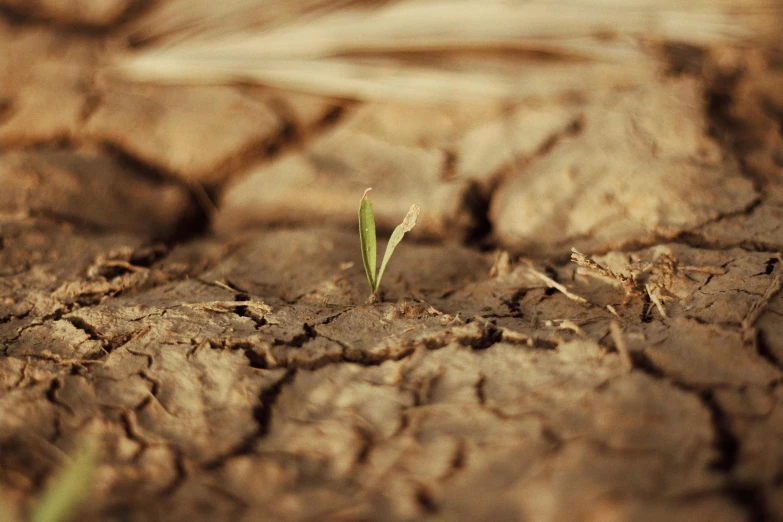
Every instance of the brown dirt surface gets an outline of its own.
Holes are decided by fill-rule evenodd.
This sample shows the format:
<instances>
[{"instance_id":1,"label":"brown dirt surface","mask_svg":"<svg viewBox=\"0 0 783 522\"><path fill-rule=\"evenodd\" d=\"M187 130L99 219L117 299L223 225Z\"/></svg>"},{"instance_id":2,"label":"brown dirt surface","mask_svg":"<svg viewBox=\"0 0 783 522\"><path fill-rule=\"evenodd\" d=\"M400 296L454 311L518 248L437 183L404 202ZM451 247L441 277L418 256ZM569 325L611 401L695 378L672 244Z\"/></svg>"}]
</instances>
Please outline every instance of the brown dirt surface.
<instances>
[{"instance_id":1,"label":"brown dirt surface","mask_svg":"<svg viewBox=\"0 0 783 522\"><path fill-rule=\"evenodd\" d=\"M768 33L734 46L707 32L684 44L662 27L639 52L642 81L619 80L573 57L575 70L552 50L482 49L476 63L493 56L516 74L530 66L543 75L533 94L512 100L367 100L284 90L248 80L190 85L135 83L108 67L116 57L202 36L279 27L355 8L381 9L397 2L274 1L242 12L189 0L0 1L0 157L0 499L25 515L86 434L96 434L102 449L93 484L75 520L148 521L642 521L783 522L783 47ZM369 302L356 229L359 198L371 185L381 251L412 202L422 207L421 220L395 251L376 302ZM572 76L584 68L601 82L579 86ZM650 0L649 9L668 9L672 1ZM768 3L769 12L780 17L783 5Z\"/></svg>"}]
</instances>

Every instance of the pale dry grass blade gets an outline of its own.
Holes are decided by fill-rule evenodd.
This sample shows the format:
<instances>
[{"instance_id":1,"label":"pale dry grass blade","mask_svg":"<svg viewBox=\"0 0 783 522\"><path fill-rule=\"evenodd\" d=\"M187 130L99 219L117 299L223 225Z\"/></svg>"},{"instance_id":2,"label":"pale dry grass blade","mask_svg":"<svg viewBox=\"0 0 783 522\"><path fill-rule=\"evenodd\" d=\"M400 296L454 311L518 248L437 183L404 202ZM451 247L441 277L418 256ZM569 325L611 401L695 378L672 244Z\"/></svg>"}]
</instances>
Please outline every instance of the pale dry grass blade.
<instances>
[{"instance_id":1,"label":"pale dry grass blade","mask_svg":"<svg viewBox=\"0 0 783 522\"><path fill-rule=\"evenodd\" d=\"M654 68L654 55L647 50L649 44L672 41L697 46L741 42L754 36L780 5L771 0L682 0L644 0L630 4L616 0L552 0L546 1L444 0L387 2L378 7L359 2L334 10L324 10L324 1L302 1L294 3L309 14L285 24L273 24L216 37L187 39L173 46L154 48L120 58L115 65L128 76L145 81L178 83L252 81L284 88L359 99L385 98L472 97L512 98L556 93L578 88L634 84L643 83ZM229 4L214 7L217 22L227 19L238 5L247 8L267 3L281 9L279 2L235 0ZM508 64L488 72L471 52L492 53ZM448 56L445 60L431 59L438 54ZM549 61L534 53L547 52ZM202 14L210 10L199 3Z\"/></svg>"},{"instance_id":2,"label":"pale dry grass blade","mask_svg":"<svg viewBox=\"0 0 783 522\"><path fill-rule=\"evenodd\" d=\"M417 50L529 45L531 39L571 38L599 35L630 35L650 39L675 40L693 44L712 43L753 36L757 28L737 11L730 9L730 5L759 8L771 5L769 0L755 0L742 2L695 2L675 3L666 1L633 3L612 1L546 1L512 2L497 0L410 0L394 3L379 9L349 8L329 12L318 18L305 17L280 27L266 29L254 35L244 34L198 45L194 42L182 51L204 56L217 53L221 55L263 57L314 57L354 52ZM225 17L226 6L215 7L218 18ZM237 5L249 6L250 0L240 0Z\"/></svg>"},{"instance_id":3,"label":"pale dry grass blade","mask_svg":"<svg viewBox=\"0 0 783 522\"><path fill-rule=\"evenodd\" d=\"M623 66L612 64L548 64L534 63L527 65L526 70L484 71L464 66L453 70L442 70L405 64L371 64L338 59L273 61L260 62L252 69L227 61L210 65L205 63L163 60L141 57L137 61L129 62L125 70L136 78L149 81L178 83L184 81L199 83L220 83L224 81L253 81L275 87L345 98L370 99L439 100L473 98L492 98L503 99L520 97L549 96L590 85L594 87L611 87L621 85L631 85L650 79L654 71L649 59Z\"/></svg>"}]
</instances>

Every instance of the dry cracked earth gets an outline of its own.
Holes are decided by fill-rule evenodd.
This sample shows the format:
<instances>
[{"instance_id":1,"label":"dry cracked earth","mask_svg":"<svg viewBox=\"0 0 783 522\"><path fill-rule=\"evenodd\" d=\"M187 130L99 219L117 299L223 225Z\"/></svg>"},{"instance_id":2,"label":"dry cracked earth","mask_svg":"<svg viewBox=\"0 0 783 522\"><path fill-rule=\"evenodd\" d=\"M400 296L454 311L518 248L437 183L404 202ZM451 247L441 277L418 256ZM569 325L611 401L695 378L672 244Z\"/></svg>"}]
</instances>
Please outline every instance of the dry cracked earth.
<instances>
[{"instance_id":1,"label":"dry cracked earth","mask_svg":"<svg viewBox=\"0 0 783 522\"><path fill-rule=\"evenodd\" d=\"M114 54L149 45L176 28L170 13L185 1L0 1L0 425L0 484L5 499L25 512L83 434L96 432L104 449L92 492L78 520L341 521L783 521L783 61L779 48L663 47L653 81L521 101L511 108L494 104L361 103L255 86L165 86L133 83L100 71ZM413 201L423 208L421 222L394 253L379 302L368 304L355 221L361 192L372 185L380 234L386 237ZM270 2L270 21L309 2Z\"/></svg>"}]
</instances>

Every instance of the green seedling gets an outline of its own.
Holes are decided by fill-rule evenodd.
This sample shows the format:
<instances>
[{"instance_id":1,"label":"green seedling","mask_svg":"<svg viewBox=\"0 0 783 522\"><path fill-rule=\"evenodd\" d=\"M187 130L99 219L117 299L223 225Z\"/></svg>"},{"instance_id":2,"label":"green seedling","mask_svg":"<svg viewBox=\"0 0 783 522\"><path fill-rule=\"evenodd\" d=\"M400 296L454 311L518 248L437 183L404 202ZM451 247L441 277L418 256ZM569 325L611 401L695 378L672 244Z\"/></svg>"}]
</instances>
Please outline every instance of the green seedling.
<instances>
[{"instance_id":1,"label":"green seedling","mask_svg":"<svg viewBox=\"0 0 783 522\"><path fill-rule=\"evenodd\" d=\"M30 518L31 522L64 522L71 519L81 502L85 500L93 483L95 469L97 465L100 452L97 438L89 435L73 456L71 462L57 473L39 500Z\"/></svg>"},{"instance_id":2,"label":"green seedling","mask_svg":"<svg viewBox=\"0 0 783 522\"><path fill-rule=\"evenodd\" d=\"M36 503L28 519L29 522L68 522L74 519L80 505L87 497L91 488L100 453L98 441L95 436L88 436L74 454L70 462L56 473ZM10 504L0 499L0 522L19 522L19 517Z\"/></svg>"},{"instance_id":3,"label":"green seedling","mask_svg":"<svg viewBox=\"0 0 783 522\"><path fill-rule=\"evenodd\" d=\"M387 265L395 248L402 239L405 233L410 231L415 225L421 208L413 204L401 224L396 227L391 236L381 263L380 270L376 273L377 254L376 247L376 234L375 221L371 202L367 194L371 189L367 188L360 203L359 214L360 241L363 264L371 291L370 302L375 300L379 286Z\"/></svg>"}]
</instances>

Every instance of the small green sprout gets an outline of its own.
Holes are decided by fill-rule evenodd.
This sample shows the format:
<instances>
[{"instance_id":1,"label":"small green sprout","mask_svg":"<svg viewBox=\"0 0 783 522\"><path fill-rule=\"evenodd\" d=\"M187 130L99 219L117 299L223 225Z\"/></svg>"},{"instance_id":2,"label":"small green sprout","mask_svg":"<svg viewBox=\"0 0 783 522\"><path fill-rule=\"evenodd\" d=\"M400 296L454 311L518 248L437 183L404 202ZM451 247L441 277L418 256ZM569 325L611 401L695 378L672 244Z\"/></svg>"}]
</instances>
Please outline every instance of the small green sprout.
<instances>
[{"instance_id":1,"label":"small green sprout","mask_svg":"<svg viewBox=\"0 0 783 522\"><path fill-rule=\"evenodd\" d=\"M380 270L376 276L376 265L377 261L376 248L376 232L374 216L371 202L367 195L371 189L369 188L365 191L360 203L359 214L360 241L363 263L371 291L370 302L374 301L384 272L394 250L402 239L405 233L410 231L415 225L420 212L420 206L412 205L402 223L396 227L391 236L381 263Z\"/></svg>"},{"instance_id":2,"label":"small green sprout","mask_svg":"<svg viewBox=\"0 0 783 522\"><path fill-rule=\"evenodd\" d=\"M71 519L76 512L80 503L86 499L93 483L95 471L100 454L100 450L97 437L93 436L88 436L74 454L70 463L58 472L43 493L30 517L30 522L64 522Z\"/></svg>"},{"instance_id":3,"label":"small green sprout","mask_svg":"<svg viewBox=\"0 0 783 522\"><path fill-rule=\"evenodd\" d=\"M62 468L56 472L34 506L28 518L28 522L67 522L74 519L74 515L78 513L79 506L88 496L94 480L95 471L97 467L101 452L98 439L95 435L88 435L77 449L68 463ZM14 506L0 497L0 522L20 522L20 517Z\"/></svg>"}]
</instances>

